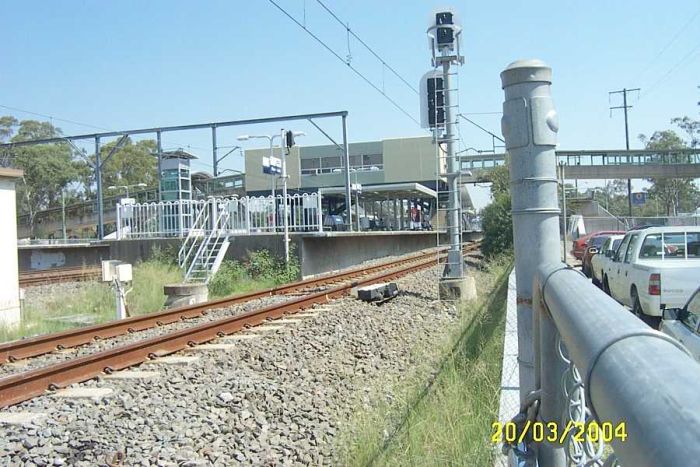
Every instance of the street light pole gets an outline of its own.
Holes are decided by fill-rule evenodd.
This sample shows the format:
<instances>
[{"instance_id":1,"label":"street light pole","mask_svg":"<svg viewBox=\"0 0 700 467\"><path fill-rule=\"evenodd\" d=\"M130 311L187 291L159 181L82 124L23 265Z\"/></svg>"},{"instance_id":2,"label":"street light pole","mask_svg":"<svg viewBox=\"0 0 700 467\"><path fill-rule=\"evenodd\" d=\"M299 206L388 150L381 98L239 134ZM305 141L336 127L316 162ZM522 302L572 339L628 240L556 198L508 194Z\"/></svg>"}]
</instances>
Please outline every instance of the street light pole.
<instances>
[{"instance_id":1,"label":"street light pole","mask_svg":"<svg viewBox=\"0 0 700 467\"><path fill-rule=\"evenodd\" d=\"M284 240L285 262L287 265L289 262L289 242L288 215L288 205L287 182L287 178L286 159L287 151L284 146L285 136L285 130L281 129L280 137L281 139L282 171L282 175L283 185L282 189L283 207L283 224Z\"/></svg>"},{"instance_id":2,"label":"street light pole","mask_svg":"<svg viewBox=\"0 0 700 467\"><path fill-rule=\"evenodd\" d=\"M62 229L63 239L65 242L67 238L66 225L65 204L65 192L63 189L61 193L62 197Z\"/></svg>"},{"instance_id":3,"label":"street light pole","mask_svg":"<svg viewBox=\"0 0 700 467\"><path fill-rule=\"evenodd\" d=\"M287 182L288 178L286 162L287 150L290 148L285 148L285 141L286 131L281 129L280 134L271 136L267 135L243 135L238 137L238 141L244 141L253 138L267 138L270 144L270 163L271 167L274 156L274 139L280 137L281 163L282 193L283 203L283 230L284 240L285 262L289 264L289 226L288 187ZM277 210L275 196L275 178L273 173L272 184L272 200L274 212L273 219L276 219ZM294 136L301 136L306 135L302 132L290 132ZM275 222L273 220L273 227L276 227Z\"/></svg>"}]
</instances>

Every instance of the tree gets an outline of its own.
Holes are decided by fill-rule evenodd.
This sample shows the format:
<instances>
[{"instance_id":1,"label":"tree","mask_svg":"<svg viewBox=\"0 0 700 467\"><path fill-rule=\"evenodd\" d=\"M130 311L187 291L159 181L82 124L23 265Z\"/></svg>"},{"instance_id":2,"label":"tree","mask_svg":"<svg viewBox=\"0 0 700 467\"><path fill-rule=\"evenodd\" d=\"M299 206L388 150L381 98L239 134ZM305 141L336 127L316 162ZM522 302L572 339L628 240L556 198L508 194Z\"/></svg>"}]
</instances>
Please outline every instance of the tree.
<instances>
[{"instance_id":1,"label":"tree","mask_svg":"<svg viewBox=\"0 0 700 467\"><path fill-rule=\"evenodd\" d=\"M20 147L11 149L10 153L15 167L24 170L23 182L17 185L17 200L20 212L28 213L31 236L35 234L35 216L38 211L60 204L61 192L78 179L78 166L74 159L71 147L66 143L54 143L41 145ZM4 140L9 139L14 142L61 136L61 130L55 127L51 123L28 120L19 122L13 117L1 117L0 122L0 137Z\"/></svg>"},{"instance_id":2,"label":"tree","mask_svg":"<svg viewBox=\"0 0 700 467\"><path fill-rule=\"evenodd\" d=\"M506 158L506 163L490 171L488 177L492 184L491 189L493 201L482 210L482 226L484 233L484 237L482 245L482 252L486 258L490 258L502 252L511 250L513 246L513 231L511 206L509 162Z\"/></svg>"},{"instance_id":3,"label":"tree","mask_svg":"<svg viewBox=\"0 0 700 467\"><path fill-rule=\"evenodd\" d=\"M494 200L482 210L482 226L484 234L484 238L482 244L482 252L486 258L491 258L502 252L511 250L513 246L513 232L511 208L511 197L509 193L499 193L494 196Z\"/></svg>"},{"instance_id":4,"label":"tree","mask_svg":"<svg viewBox=\"0 0 700 467\"><path fill-rule=\"evenodd\" d=\"M109 159L105 160L117 144L116 141L105 144L100 149L100 154L103 161L102 176L102 182L104 187L115 185L133 185L144 183L150 186L158 185L157 160L153 155L156 150L156 142L152 140L144 140L134 143L129 137L123 146L116 151ZM92 154L89 158L90 164L84 163L80 170L80 178L85 190L86 197L91 197L94 193L93 189L96 185L94 169L95 158Z\"/></svg>"},{"instance_id":5,"label":"tree","mask_svg":"<svg viewBox=\"0 0 700 467\"><path fill-rule=\"evenodd\" d=\"M700 146L700 121L693 120L686 116L682 118L675 118L670 121L676 125L687 133L690 140L690 147L695 148Z\"/></svg>"},{"instance_id":6,"label":"tree","mask_svg":"<svg viewBox=\"0 0 700 467\"><path fill-rule=\"evenodd\" d=\"M648 180L652 185L648 190L650 197L659 201L663 205L666 216L677 215L681 208L690 209L695 209L695 204L698 194L697 188L694 184L692 179L674 178L649 178ZM640 135L640 139L644 142L647 149L665 151L670 150L687 148L685 141L673 130L656 131L648 140L644 135Z\"/></svg>"},{"instance_id":7,"label":"tree","mask_svg":"<svg viewBox=\"0 0 700 467\"><path fill-rule=\"evenodd\" d=\"M486 177L492 183L491 188L492 195L508 193L510 192L510 184L509 161L506 155L505 164L494 168L490 171Z\"/></svg>"},{"instance_id":8,"label":"tree","mask_svg":"<svg viewBox=\"0 0 700 467\"><path fill-rule=\"evenodd\" d=\"M18 121L15 117L11 116L2 116L0 119L0 142L4 142L8 140L13 132L13 128L18 125Z\"/></svg>"}]
</instances>

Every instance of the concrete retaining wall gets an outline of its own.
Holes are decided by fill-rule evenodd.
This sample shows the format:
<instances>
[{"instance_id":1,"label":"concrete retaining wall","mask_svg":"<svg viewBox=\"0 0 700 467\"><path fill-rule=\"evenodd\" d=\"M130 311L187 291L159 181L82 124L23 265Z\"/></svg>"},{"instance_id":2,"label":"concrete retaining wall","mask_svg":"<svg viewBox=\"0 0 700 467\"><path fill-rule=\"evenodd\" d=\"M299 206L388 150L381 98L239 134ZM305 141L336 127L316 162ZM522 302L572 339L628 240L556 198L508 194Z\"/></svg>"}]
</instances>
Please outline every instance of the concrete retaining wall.
<instances>
[{"instance_id":1,"label":"concrete retaining wall","mask_svg":"<svg viewBox=\"0 0 700 467\"><path fill-rule=\"evenodd\" d=\"M20 272L26 272L61 267L75 267L100 265L102 260L110 259L110 245L103 243L85 245L50 245L20 246L18 249L18 263Z\"/></svg>"},{"instance_id":2,"label":"concrete retaining wall","mask_svg":"<svg viewBox=\"0 0 700 467\"><path fill-rule=\"evenodd\" d=\"M415 252L436 246L436 232L365 232L361 233L335 232L328 232L323 234L313 233L291 234L291 244L300 260L302 277L306 277L353 266L365 261ZM181 245L182 239L136 239L132 240L107 240L87 245L78 245L68 246L60 245L24 246L19 249L19 263L20 271L30 271L54 267L87 266L100 265L101 260L114 259L134 264L152 258L155 251L160 250L161 254L176 256ZM243 260L253 251L266 249L279 258L284 256L283 236L271 234L234 237L227 252L226 259L233 260ZM464 241L480 239L480 233L464 233Z\"/></svg>"},{"instance_id":3,"label":"concrete retaining wall","mask_svg":"<svg viewBox=\"0 0 700 467\"><path fill-rule=\"evenodd\" d=\"M301 250L301 270L302 276L306 277L353 266L368 260L410 253L436 246L436 234L432 232L384 232L356 234L338 232L340 233L329 233L322 236L307 236L302 239Z\"/></svg>"}]
</instances>

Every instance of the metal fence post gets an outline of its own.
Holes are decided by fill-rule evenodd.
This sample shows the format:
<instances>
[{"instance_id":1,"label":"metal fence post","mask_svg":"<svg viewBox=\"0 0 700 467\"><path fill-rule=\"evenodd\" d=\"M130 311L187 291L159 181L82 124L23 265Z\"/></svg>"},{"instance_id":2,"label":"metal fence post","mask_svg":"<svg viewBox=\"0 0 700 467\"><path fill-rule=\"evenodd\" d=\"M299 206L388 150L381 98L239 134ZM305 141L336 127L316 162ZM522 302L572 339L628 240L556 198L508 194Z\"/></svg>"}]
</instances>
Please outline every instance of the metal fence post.
<instances>
[{"instance_id":1,"label":"metal fence post","mask_svg":"<svg viewBox=\"0 0 700 467\"><path fill-rule=\"evenodd\" d=\"M533 281L538 265L560 262L560 233L559 229L558 184L555 150L558 119L551 97L551 69L539 60L525 60L512 63L500 74L505 95L503 107L502 128L511 165L510 169L517 292L517 319L519 353L520 399L523 406L529 393L541 388L540 418L544 421L558 421L561 417L561 401L557 400L558 383L561 375L556 347L557 330L547 313L538 313L536 322L539 327L536 331L533 326ZM564 466L565 462L563 449L558 446L542 446L538 453L542 466ZM535 349L539 349L539 355L535 355Z\"/></svg>"},{"instance_id":2,"label":"metal fence post","mask_svg":"<svg viewBox=\"0 0 700 467\"><path fill-rule=\"evenodd\" d=\"M321 190L319 189L316 194L317 198L317 212L318 230L319 232L323 232L323 222L322 201L322 197Z\"/></svg>"},{"instance_id":3,"label":"metal fence post","mask_svg":"<svg viewBox=\"0 0 700 467\"><path fill-rule=\"evenodd\" d=\"M121 219L122 221L121 214L121 203L118 202L116 206L116 236L117 240L121 240L123 235L122 230ZM65 221L64 223L64 231L65 233ZM64 233L64 240L65 242L65 237L66 238Z\"/></svg>"}]
</instances>

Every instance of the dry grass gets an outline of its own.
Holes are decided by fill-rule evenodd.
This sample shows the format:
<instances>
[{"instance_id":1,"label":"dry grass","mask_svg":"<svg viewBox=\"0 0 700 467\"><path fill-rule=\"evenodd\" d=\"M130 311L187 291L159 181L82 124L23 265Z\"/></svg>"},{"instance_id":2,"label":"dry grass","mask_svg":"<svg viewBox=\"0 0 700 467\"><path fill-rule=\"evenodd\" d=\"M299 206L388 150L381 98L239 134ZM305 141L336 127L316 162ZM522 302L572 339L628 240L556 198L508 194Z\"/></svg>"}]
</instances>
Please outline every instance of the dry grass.
<instances>
[{"instance_id":1,"label":"dry grass","mask_svg":"<svg viewBox=\"0 0 700 467\"><path fill-rule=\"evenodd\" d=\"M22 311L22 322L18 328L6 329L0 326L0 342L4 342L32 336L56 332L92 323L104 322L115 318L115 295L109 284L98 282L86 282L76 286L65 287L57 286L55 290L27 303ZM161 310L165 300L163 293L163 285L172 282L179 282L182 278L180 270L175 266L157 261L149 261L135 265L133 271L134 276L133 289L127 296L127 304L132 315L139 315ZM63 317L81 317L86 320L82 322L75 319L60 319Z\"/></svg>"}]
</instances>

